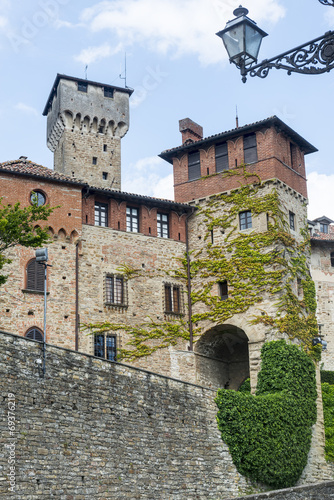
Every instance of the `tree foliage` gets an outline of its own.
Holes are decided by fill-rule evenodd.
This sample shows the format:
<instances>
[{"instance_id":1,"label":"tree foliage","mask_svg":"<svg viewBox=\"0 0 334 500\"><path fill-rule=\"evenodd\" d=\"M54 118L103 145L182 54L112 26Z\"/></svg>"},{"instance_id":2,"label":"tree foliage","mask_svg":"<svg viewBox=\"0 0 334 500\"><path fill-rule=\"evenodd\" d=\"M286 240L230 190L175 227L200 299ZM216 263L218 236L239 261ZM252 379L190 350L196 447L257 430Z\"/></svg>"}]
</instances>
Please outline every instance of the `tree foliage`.
<instances>
[{"instance_id":1,"label":"tree foliage","mask_svg":"<svg viewBox=\"0 0 334 500\"><path fill-rule=\"evenodd\" d=\"M54 209L47 206L38 206L36 202L29 206L21 208L20 203L13 205L2 203L2 198L0 198L0 272L6 264L11 263L11 259L7 256L5 252L12 247L19 245L26 247L38 248L44 244L49 240L48 230L35 225L41 221L46 221ZM0 285L3 285L7 279L6 275L0 274Z\"/></svg>"}]
</instances>

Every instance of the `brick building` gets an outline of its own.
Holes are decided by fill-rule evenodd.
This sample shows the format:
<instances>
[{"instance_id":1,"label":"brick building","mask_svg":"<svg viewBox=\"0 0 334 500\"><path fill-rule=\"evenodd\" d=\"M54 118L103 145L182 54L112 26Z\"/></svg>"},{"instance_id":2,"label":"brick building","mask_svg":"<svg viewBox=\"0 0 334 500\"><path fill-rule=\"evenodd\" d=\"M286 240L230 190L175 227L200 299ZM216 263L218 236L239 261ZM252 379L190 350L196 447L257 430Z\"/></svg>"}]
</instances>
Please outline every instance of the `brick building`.
<instances>
[{"instance_id":1,"label":"brick building","mask_svg":"<svg viewBox=\"0 0 334 500\"><path fill-rule=\"evenodd\" d=\"M51 240L49 249L47 342L112 360L116 360L116 351L135 366L212 387L222 386L236 388L250 375L254 385L260 361L260 350L263 342L281 336L266 322L252 324L251 318L278 314L279 287L262 287L259 298L259 280L252 277L254 265L247 260L247 271L234 259L235 270L227 267L236 255L239 240L269 234L279 222L297 245L302 245L307 216L307 195L304 156L317 150L276 116L203 139L203 128L189 119L181 120L182 145L165 151L159 155L174 166L175 202L121 192L121 139L129 129L129 101L131 90L58 74L44 110L48 122L47 144L54 153L54 171L38 165L25 158L0 164L0 191L6 203L30 204L32 193L38 194L38 203L58 206L48 221ZM9 277L0 294L1 330L41 340L43 327L43 285L39 266L31 249L15 248L9 252L13 262L7 270ZM282 238L259 251L264 257L269 251L272 259L260 268L271 279L283 274L284 262L293 262L288 241ZM93 336L79 325L109 322L107 330ZM300 294L298 276L285 274L282 286L288 283L296 297ZM329 338L325 364L330 363L332 343ZM318 255L320 246L313 237L313 253ZM330 338L332 325L326 323L326 335ZM319 269L329 265L319 258ZM324 315L325 306L319 304L319 314ZM220 262L222 266L217 270L209 266ZM236 242L232 250L228 238ZM318 294L320 301L324 302L325 295Z\"/></svg>"}]
</instances>

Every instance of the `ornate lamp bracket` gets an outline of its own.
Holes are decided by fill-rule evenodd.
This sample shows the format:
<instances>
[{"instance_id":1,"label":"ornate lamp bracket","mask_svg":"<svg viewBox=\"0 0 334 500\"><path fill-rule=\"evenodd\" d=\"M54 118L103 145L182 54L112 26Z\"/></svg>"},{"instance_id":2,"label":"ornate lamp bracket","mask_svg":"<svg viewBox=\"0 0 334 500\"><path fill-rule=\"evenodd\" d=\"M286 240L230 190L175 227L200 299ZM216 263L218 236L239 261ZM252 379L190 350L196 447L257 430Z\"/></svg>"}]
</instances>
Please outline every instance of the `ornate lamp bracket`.
<instances>
[{"instance_id":1,"label":"ornate lamp bracket","mask_svg":"<svg viewBox=\"0 0 334 500\"><path fill-rule=\"evenodd\" d=\"M286 70L289 75L294 72L304 74L319 74L328 72L334 68L334 31L329 31L322 36L288 51L273 58L265 60L258 64L246 67L242 65L240 68L243 82L246 82L246 76L265 78L272 68ZM322 3L329 2L329 0L318 0ZM333 7L334 5L334 0L331 0Z\"/></svg>"},{"instance_id":2,"label":"ornate lamp bracket","mask_svg":"<svg viewBox=\"0 0 334 500\"><path fill-rule=\"evenodd\" d=\"M331 6L334 7L334 0L319 0L320 3L327 6Z\"/></svg>"}]
</instances>

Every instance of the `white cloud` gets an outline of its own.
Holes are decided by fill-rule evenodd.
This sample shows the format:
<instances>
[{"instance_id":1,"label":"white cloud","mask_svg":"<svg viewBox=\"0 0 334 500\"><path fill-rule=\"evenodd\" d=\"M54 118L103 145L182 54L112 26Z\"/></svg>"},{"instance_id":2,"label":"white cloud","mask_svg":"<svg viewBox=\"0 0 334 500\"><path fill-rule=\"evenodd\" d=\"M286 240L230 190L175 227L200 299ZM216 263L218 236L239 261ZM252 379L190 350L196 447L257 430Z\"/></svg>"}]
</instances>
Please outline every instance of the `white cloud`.
<instances>
[{"instance_id":1,"label":"white cloud","mask_svg":"<svg viewBox=\"0 0 334 500\"><path fill-rule=\"evenodd\" d=\"M325 21L328 26L332 29L333 28L334 20L334 9L327 9L325 13Z\"/></svg>"},{"instance_id":2,"label":"white cloud","mask_svg":"<svg viewBox=\"0 0 334 500\"><path fill-rule=\"evenodd\" d=\"M122 49L122 45L120 42L116 47L112 47L110 44L106 43L100 46L90 47L86 49L82 50L80 54L74 57L76 61L80 62L84 64L91 64L98 61L109 57L115 54L120 52Z\"/></svg>"},{"instance_id":3,"label":"white cloud","mask_svg":"<svg viewBox=\"0 0 334 500\"><path fill-rule=\"evenodd\" d=\"M176 57L185 54L195 54L203 64L215 63L227 57L222 48L222 44L214 34L225 26L226 21L234 17L232 13L237 4L231 0L192 0L144 0L115 0L101 2L90 8L85 9L80 18L95 33L106 29L112 31L126 45L140 44L156 52L164 54L169 53ZM276 22L283 17L285 12L278 0L252 0L250 16L260 22L264 20Z\"/></svg>"},{"instance_id":4,"label":"white cloud","mask_svg":"<svg viewBox=\"0 0 334 500\"><path fill-rule=\"evenodd\" d=\"M320 174L316 172L311 172L308 176L308 194L309 198L308 217L312 220L324 215L334 220L334 206L333 202L334 184L334 175Z\"/></svg>"},{"instance_id":5,"label":"white cloud","mask_svg":"<svg viewBox=\"0 0 334 500\"><path fill-rule=\"evenodd\" d=\"M124 173L122 185L122 189L127 192L151 196L158 198L168 199L172 200L174 198L173 183L173 175L172 173L162 176L166 171L166 162L158 157L149 157L138 160L135 164L131 164L128 170Z\"/></svg>"},{"instance_id":6,"label":"white cloud","mask_svg":"<svg viewBox=\"0 0 334 500\"><path fill-rule=\"evenodd\" d=\"M40 113L33 107L25 104L21 102L20 102L16 104L15 107L16 110L24 112L24 113L36 116L39 116Z\"/></svg>"},{"instance_id":7,"label":"white cloud","mask_svg":"<svg viewBox=\"0 0 334 500\"><path fill-rule=\"evenodd\" d=\"M6 17L2 16L0 16L0 29L3 29L7 27L8 25L8 19Z\"/></svg>"}]
</instances>

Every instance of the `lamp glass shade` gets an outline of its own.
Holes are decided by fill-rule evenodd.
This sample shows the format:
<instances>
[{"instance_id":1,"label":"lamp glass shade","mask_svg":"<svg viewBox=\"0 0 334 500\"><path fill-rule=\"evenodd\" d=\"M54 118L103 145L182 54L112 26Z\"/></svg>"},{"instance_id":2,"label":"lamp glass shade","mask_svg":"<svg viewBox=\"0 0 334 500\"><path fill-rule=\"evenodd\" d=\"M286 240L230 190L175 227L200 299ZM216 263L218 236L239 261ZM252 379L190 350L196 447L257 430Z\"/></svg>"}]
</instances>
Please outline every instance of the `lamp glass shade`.
<instances>
[{"instance_id":1,"label":"lamp glass shade","mask_svg":"<svg viewBox=\"0 0 334 500\"><path fill-rule=\"evenodd\" d=\"M262 40L263 36L258 30L246 23L245 28L245 51L249 58L251 58L250 62L256 61L257 59ZM245 62L247 63L247 59Z\"/></svg>"},{"instance_id":2,"label":"lamp glass shade","mask_svg":"<svg viewBox=\"0 0 334 500\"><path fill-rule=\"evenodd\" d=\"M245 50L244 43L244 31L243 27L240 23L239 25L233 27L229 30L222 34L222 38L230 60L234 60L236 58L241 54L243 54Z\"/></svg>"}]
</instances>

